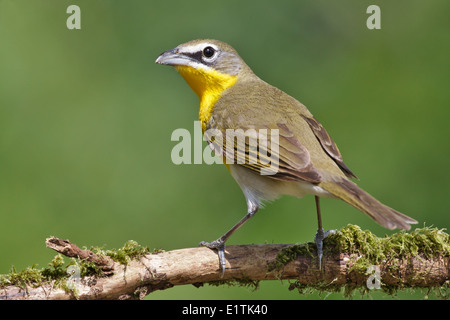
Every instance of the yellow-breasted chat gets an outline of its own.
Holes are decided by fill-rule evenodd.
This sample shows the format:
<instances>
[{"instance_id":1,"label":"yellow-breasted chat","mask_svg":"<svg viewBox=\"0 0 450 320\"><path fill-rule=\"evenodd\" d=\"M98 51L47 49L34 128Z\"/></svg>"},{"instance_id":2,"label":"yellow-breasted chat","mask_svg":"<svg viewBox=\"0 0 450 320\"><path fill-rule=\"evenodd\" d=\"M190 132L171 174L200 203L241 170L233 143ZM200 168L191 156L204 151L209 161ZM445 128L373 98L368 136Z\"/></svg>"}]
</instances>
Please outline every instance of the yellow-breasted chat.
<instances>
[{"instance_id":1,"label":"yellow-breasted chat","mask_svg":"<svg viewBox=\"0 0 450 320\"><path fill-rule=\"evenodd\" d=\"M381 225L389 229L399 228L408 230L417 221L381 203L350 180L356 177L344 163L340 152L335 143L322 125L318 122L304 105L289 95L260 79L249 67L231 46L221 41L209 39L200 39L185 43L163 53L157 58L156 63L175 67L199 98L200 103L199 116L205 136L215 152L224 158L228 169L244 193L248 207L247 214L223 236L212 242L201 242L201 245L218 250L220 266L223 274L226 268L225 243L232 234L257 212L264 202L274 200L283 194L301 197L307 193L315 196L318 221L318 228L315 239L318 251L319 265L321 264L323 240L328 233L323 231L319 201L319 197L329 197L341 199L366 214ZM218 143L217 135L206 135L212 129L226 137L229 130L237 132L251 132L248 136L242 137L243 143L239 144L234 138L240 138L239 133L234 135L232 139ZM276 160L275 170L268 171L268 157ZM277 132L277 138L269 140L267 132L271 130Z\"/></svg>"}]
</instances>

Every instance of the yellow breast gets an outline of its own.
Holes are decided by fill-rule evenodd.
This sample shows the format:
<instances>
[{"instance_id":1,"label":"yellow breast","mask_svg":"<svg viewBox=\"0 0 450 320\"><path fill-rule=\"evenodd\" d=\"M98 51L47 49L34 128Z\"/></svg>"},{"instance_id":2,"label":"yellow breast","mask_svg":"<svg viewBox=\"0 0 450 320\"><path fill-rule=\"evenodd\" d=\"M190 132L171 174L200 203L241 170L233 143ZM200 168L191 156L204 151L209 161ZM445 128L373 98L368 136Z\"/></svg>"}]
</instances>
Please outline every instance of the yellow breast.
<instances>
[{"instance_id":1,"label":"yellow breast","mask_svg":"<svg viewBox=\"0 0 450 320\"><path fill-rule=\"evenodd\" d=\"M199 69L188 66L176 66L177 71L180 73L192 89L198 96L200 101L199 118L202 124L202 130L205 131L206 125L210 118L215 104L222 94L224 90L234 85L237 79L237 76L232 76L224 74L212 69Z\"/></svg>"}]
</instances>

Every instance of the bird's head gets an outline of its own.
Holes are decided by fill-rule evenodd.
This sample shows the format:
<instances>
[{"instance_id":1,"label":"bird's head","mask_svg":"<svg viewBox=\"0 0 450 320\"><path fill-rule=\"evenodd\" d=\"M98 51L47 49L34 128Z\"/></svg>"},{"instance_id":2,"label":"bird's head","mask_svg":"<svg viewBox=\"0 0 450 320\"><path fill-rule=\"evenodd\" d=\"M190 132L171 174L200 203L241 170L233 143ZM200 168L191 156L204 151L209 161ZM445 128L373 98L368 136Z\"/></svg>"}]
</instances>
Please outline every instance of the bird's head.
<instances>
[{"instance_id":1,"label":"bird's head","mask_svg":"<svg viewBox=\"0 0 450 320\"><path fill-rule=\"evenodd\" d=\"M202 101L205 95L216 95L235 84L238 77L252 72L235 50L229 45L221 41L209 39L198 39L182 44L173 49L164 52L154 61L158 64L174 66Z\"/></svg>"}]
</instances>

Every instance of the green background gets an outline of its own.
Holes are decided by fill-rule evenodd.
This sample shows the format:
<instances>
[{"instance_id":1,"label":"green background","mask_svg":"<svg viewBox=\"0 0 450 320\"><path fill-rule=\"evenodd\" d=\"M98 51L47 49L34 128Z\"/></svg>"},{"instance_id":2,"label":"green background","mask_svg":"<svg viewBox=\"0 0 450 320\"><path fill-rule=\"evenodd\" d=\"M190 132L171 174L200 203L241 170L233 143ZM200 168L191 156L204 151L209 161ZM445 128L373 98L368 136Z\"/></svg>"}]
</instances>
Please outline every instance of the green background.
<instances>
[{"instance_id":1,"label":"green background","mask_svg":"<svg viewBox=\"0 0 450 320\"><path fill-rule=\"evenodd\" d=\"M175 249L196 246L201 240L210 241L220 236L246 213L246 206L242 193L223 165L173 165L170 156L174 143L170 138L173 130L184 127L193 133L193 122L198 117L198 98L173 68L153 64L161 52L195 38L215 38L230 43L261 78L290 94L306 105L337 142L346 163L360 178L359 185L387 204L419 221L419 226L448 227L450 134L449 45L449 1L220 1L42 1L0 0L0 273L7 273L13 265L19 270L33 264L44 268L55 253L44 246L45 238L51 235L69 239L80 246L104 246L108 249L121 247L129 238L152 248ZM302 199L286 197L268 205L230 239L229 244L311 242L317 229L313 196ZM340 294L304 295L288 291L288 281L263 282L256 292L242 288L182 286L150 294L155 299L338 299ZM338 229L352 222L381 236L392 233L343 202L325 198L322 207L325 229ZM381 6L381 31L366 28L367 7L372 4ZM81 30L68 30L66 9L72 3L81 7ZM422 298L424 293L398 293L399 299ZM371 297L392 299L387 294L374 292Z\"/></svg>"}]
</instances>

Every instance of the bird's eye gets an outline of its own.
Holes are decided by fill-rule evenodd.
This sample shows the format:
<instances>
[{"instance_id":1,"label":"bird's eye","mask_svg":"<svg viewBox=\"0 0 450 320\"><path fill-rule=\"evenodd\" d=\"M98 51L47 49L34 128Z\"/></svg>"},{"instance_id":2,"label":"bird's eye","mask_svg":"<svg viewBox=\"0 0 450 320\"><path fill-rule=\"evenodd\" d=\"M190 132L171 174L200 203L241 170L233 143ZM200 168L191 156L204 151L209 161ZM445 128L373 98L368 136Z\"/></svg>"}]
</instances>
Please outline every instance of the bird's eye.
<instances>
[{"instance_id":1,"label":"bird's eye","mask_svg":"<svg viewBox=\"0 0 450 320\"><path fill-rule=\"evenodd\" d=\"M209 46L205 48L204 47L203 54L204 56L208 58L212 57L214 55L215 51L215 49Z\"/></svg>"}]
</instances>

